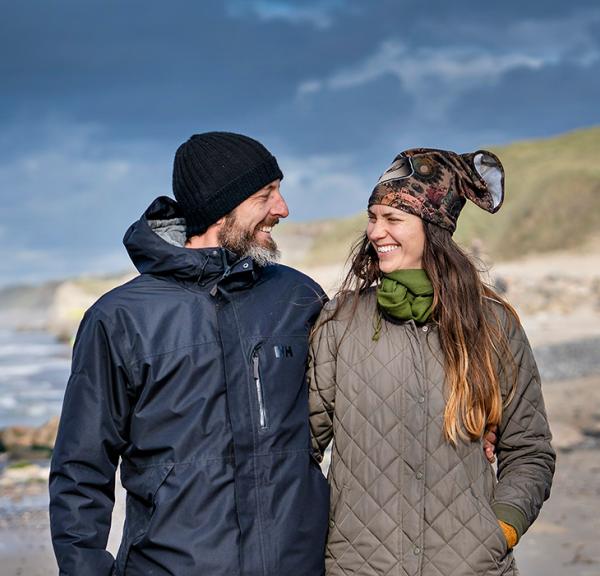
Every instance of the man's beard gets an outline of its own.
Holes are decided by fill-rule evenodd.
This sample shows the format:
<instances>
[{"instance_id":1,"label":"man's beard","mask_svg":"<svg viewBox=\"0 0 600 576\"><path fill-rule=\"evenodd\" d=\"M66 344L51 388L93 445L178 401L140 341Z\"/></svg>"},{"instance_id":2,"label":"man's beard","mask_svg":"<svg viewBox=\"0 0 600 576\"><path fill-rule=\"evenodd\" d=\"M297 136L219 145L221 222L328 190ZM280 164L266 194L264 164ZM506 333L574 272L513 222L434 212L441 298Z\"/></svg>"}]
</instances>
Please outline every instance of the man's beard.
<instances>
[{"instance_id":1,"label":"man's beard","mask_svg":"<svg viewBox=\"0 0 600 576\"><path fill-rule=\"evenodd\" d=\"M280 257L280 253L275 242L272 238L266 238L264 243L260 243L256 238L256 229L250 230L241 227L236 220L235 213L230 213L225 218L225 220L218 234L220 245L232 251L240 257L250 257L260 266L265 266L276 263ZM267 224L263 223L263 225L273 225Z\"/></svg>"}]
</instances>

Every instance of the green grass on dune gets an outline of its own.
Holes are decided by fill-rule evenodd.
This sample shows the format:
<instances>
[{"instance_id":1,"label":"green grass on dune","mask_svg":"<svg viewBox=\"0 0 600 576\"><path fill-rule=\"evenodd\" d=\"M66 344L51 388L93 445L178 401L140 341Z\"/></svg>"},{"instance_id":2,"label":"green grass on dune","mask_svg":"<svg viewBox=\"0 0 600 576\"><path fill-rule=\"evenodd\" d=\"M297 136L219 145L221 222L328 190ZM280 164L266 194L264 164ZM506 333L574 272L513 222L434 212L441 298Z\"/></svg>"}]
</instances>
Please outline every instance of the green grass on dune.
<instances>
[{"instance_id":1,"label":"green grass on dune","mask_svg":"<svg viewBox=\"0 0 600 576\"><path fill-rule=\"evenodd\" d=\"M362 235L367 223L366 213L351 217L335 220L335 225L329 225L325 231L317 236L314 240L306 262L313 266L320 266L345 261L353 244Z\"/></svg>"},{"instance_id":2,"label":"green grass on dune","mask_svg":"<svg viewBox=\"0 0 600 576\"><path fill-rule=\"evenodd\" d=\"M522 142L500 148L491 148L502 159L506 174L506 198L502 209L495 215L490 215L468 202L460 218L456 238L461 243L468 244L475 238L480 238L491 255L500 259L508 259L535 252L543 252L566 248L574 248L585 243L600 229L600 128L591 128L543 140Z\"/></svg>"}]
</instances>

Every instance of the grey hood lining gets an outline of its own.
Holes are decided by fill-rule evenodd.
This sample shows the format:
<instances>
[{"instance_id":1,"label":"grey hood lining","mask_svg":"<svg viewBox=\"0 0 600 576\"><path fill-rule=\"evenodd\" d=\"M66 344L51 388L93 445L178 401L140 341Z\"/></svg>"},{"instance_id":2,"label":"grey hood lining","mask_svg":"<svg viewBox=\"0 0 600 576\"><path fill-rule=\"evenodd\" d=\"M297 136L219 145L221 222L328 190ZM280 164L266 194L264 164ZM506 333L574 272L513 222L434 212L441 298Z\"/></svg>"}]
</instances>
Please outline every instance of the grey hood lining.
<instances>
[{"instance_id":1,"label":"grey hood lining","mask_svg":"<svg viewBox=\"0 0 600 576\"><path fill-rule=\"evenodd\" d=\"M184 218L172 218L174 219L158 220L147 220L148 224L151 230L155 233L162 239L173 246L184 247L187 240L185 220Z\"/></svg>"}]
</instances>

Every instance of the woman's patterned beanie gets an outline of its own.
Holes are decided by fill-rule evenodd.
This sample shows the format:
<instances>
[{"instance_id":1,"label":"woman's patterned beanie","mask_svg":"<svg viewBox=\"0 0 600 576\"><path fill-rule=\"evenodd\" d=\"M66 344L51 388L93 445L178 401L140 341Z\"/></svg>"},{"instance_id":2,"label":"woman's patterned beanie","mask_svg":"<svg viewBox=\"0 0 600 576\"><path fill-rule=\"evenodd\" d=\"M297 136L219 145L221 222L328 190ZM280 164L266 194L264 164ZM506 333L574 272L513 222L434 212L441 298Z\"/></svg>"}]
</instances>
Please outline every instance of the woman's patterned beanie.
<instances>
[{"instance_id":1,"label":"woman's patterned beanie","mask_svg":"<svg viewBox=\"0 0 600 576\"><path fill-rule=\"evenodd\" d=\"M453 233L456 228L456 222L467 198L488 212L493 213L497 212L501 206L504 198L504 172L501 162L493 153L483 150L467 154L459 154L449 151L435 149L415 148L400 153L379 180L369 199L368 205L380 204L400 209L446 229Z\"/></svg>"}]
</instances>

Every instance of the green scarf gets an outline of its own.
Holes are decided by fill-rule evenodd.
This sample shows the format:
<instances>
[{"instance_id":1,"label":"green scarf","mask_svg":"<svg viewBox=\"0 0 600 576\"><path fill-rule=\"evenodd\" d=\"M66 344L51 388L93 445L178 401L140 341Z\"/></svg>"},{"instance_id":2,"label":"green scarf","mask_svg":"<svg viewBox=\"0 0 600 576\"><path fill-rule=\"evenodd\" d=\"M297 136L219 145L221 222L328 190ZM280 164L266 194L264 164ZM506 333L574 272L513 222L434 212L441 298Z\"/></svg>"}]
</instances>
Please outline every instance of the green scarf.
<instances>
[{"instance_id":1,"label":"green scarf","mask_svg":"<svg viewBox=\"0 0 600 576\"><path fill-rule=\"evenodd\" d=\"M391 317L401 320L412 320L418 323L425 323L431 314L433 303L433 287L424 269L402 269L384 275L383 279L377 289L377 301L380 308ZM381 326L381 320L379 316L375 329L374 340L378 340Z\"/></svg>"}]
</instances>

